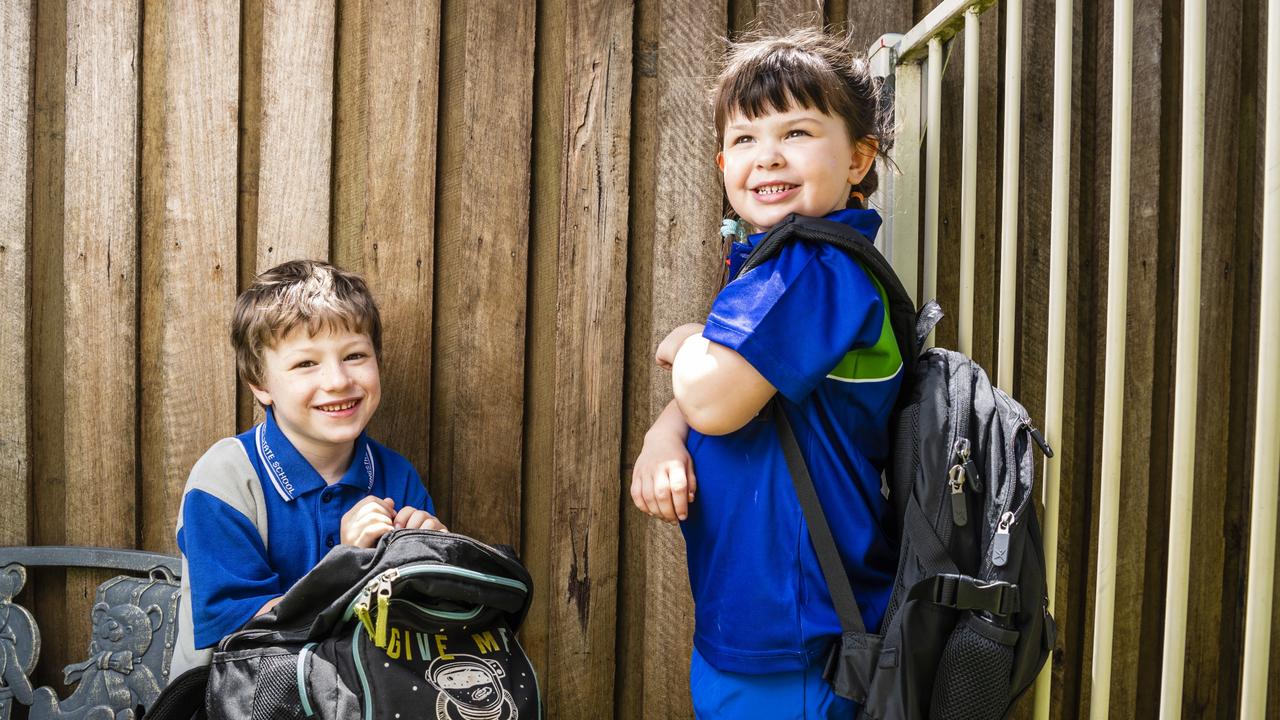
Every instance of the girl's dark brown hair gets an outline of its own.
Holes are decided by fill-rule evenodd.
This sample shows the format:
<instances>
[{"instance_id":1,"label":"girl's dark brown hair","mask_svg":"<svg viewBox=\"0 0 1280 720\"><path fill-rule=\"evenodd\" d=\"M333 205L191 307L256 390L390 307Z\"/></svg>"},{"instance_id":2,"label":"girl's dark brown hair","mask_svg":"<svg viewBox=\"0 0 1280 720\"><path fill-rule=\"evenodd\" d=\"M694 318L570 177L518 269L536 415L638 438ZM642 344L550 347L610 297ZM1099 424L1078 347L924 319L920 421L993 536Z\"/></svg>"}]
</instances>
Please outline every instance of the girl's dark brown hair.
<instances>
[{"instance_id":1,"label":"girl's dark brown hair","mask_svg":"<svg viewBox=\"0 0 1280 720\"><path fill-rule=\"evenodd\" d=\"M816 29L802 29L780 36L757 37L729 43L724 64L713 89L714 119L718 145L723 146L724 132L730 115L739 114L751 120L771 112L783 112L798 107L813 109L843 119L853 142L877 141L876 155L885 160L891 139L880 105L880 81L872 77L867 59L849 49L848 41ZM875 164L852 190L869 197L879 185Z\"/></svg>"}]
</instances>

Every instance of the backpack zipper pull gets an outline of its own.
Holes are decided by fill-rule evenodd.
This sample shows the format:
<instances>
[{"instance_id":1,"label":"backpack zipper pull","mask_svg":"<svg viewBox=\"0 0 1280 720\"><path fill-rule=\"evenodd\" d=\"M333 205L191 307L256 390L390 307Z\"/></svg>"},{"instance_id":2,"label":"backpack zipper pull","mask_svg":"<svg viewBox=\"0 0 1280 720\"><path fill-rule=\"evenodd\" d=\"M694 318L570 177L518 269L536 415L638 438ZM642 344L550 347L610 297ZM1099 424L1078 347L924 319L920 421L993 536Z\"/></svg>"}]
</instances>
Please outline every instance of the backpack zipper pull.
<instances>
[{"instance_id":1,"label":"backpack zipper pull","mask_svg":"<svg viewBox=\"0 0 1280 720\"><path fill-rule=\"evenodd\" d=\"M967 503L964 493L965 471L963 465L955 465L950 469L948 483L950 491L951 506L954 524L958 526L967 526Z\"/></svg>"},{"instance_id":2,"label":"backpack zipper pull","mask_svg":"<svg viewBox=\"0 0 1280 720\"><path fill-rule=\"evenodd\" d=\"M380 648L385 648L387 641L387 633L389 621L389 604L391 596L391 582L399 576L398 570L392 569L386 572L378 579L377 590L377 616L374 637L375 645Z\"/></svg>"},{"instance_id":3,"label":"backpack zipper pull","mask_svg":"<svg viewBox=\"0 0 1280 720\"><path fill-rule=\"evenodd\" d=\"M356 616L364 626L367 634L372 637L375 630L370 612L370 600L376 581L365 586L360 595L354 610Z\"/></svg>"},{"instance_id":4,"label":"backpack zipper pull","mask_svg":"<svg viewBox=\"0 0 1280 720\"><path fill-rule=\"evenodd\" d=\"M992 565L1002 567L1007 563L1010 540L1010 529L1014 519L1014 512L1005 512L1001 517L992 542Z\"/></svg>"},{"instance_id":5,"label":"backpack zipper pull","mask_svg":"<svg viewBox=\"0 0 1280 720\"><path fill-rule=\"evenodd\" d=\"M1031 438L1042 451L1047 458L1054 458L1054 452L1043 435L1032 423L1029 417L1023 420L1023 426L1026 427Z\"/></svg>"},{"instance_id":6,"label":"backpack zipper pull","mask_svg":"<svg viewBox=\"0 0 1280 720\"><path fill-rule=\"evenodd\" d=\"M959 464L963 465L969 485L977 492L982 492L983 488L981 478L972 460L970 443L968 439L962 437L956 440L955 451Z\"/></svg>"}]
</instances>

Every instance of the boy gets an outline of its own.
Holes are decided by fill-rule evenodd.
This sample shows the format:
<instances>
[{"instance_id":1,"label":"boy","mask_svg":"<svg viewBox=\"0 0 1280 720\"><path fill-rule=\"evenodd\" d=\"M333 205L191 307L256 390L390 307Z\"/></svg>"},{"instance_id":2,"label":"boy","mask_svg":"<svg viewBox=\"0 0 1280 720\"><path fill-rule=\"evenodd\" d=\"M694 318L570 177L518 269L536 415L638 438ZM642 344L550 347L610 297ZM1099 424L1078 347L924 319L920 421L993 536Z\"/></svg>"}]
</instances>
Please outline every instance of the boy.
<instances>
[{"instance_id":1,"label":"boy","mask_svg":"<svg viewBox=\"0 0 1280 720\"><path fill-rule=\"evenodd\" d=\"M760 412L776 394L794 429L869 630L876 630L884 613L896 567L894 544L884 531L880 475L888 451L888 421L901 381L901 361L880 290L857 262L832 245L797 242L720 290L705 324L673 329L655 351L658 365L671 369L674 398L651 427L636 465L631 492L636 505L653 516L682 524L696 613L690 687L698 718L853 718L857 707L834 694L822 677L823 661L840 627L804 521L773 421ZM730 247L731 277L763 233L793 213L843 222L874 239L880 216L861 205L877 183L873 164L883 138L876 116L876 88L865 63L852 57L840 42L817 31L734 44L715 88L715 120L722 151L716 156L728 200L739 217L762 232Z\"/></svg>"},{"instance_id":2,"label":"boy","mask_svg":"<svg viewBox=\"0 0 1280 720\"><path fill-rule=\"evenodd\" d=\"M264 272L236 301L231 334L239 375L265 410L265 421L241 435L216 442L194 466L185 488L176 536L183 558L178 644L171 665L171 677L209 661L213 645L252 618L273 609L285 592L338 543L368 548L393 528L445 529L435 517L432 502L412 465L403 457L368 438L364 431L380 401L381 320L365 281L356 275L319 261L291 261Z\"/></svg>"}]
</instances>

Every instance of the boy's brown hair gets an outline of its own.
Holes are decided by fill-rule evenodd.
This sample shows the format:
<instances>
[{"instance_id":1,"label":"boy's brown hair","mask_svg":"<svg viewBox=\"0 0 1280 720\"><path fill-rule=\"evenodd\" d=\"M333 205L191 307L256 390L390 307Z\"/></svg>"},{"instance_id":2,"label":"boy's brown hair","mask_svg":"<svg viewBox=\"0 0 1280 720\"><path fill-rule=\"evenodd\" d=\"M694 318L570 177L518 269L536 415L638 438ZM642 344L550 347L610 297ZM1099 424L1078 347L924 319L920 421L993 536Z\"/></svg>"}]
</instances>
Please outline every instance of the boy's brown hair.
<instances>
[{"instance_id":1,"label":"boy's brown hair","mask_svg":"<svg viewBox=\"0 0 1280 720\"><path fill-rule=\"evenodd\" d=\"M724 65L714 86L713 103L718 146L723 144L725 128L731 115L739 114L751 120L771 112L784 112L794 107L811 108L843 120L853 143L876 140L878 156L885 157L890 140L880 106L880 82L871 76L869 62L850 50L847 41L816 29L802 29L780 36L755 37L728 44ZM870 197L879 184L874 163L863 180L851 189Z\"/></svg>"},{"instance_id":2,"label":"boy's brown hair","mask_svg":"<svg viewBox=\"0 0 1280 720\"><path fill-rule=\"evenodd\" d=\"M381 324L380 315L371 293L361 277L325 262L313 260L296 260L280 264L258 275L252 285L238 296L234 310L231 329L231 339L236 355L238 374L244 382L257 386L263 385L263 351L299 328L304 328L309 335L325 330L344 330L367 334L372 342L376 358L381 359Z\"/></svg>"}]
</instances>

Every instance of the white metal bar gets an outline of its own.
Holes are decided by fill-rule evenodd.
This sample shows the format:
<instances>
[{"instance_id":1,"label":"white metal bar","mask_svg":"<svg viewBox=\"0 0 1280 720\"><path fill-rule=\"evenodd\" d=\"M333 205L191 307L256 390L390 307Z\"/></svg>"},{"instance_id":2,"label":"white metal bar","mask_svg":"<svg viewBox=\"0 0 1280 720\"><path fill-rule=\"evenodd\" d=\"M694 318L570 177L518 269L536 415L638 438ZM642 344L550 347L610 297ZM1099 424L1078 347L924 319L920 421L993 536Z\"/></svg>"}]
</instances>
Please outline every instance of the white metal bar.
<instances>
[{"instance_id":1,"label":"white metal bar","mask_svg":"<svg viewBox=\"0 0 1280 720\"><path fill-rule=\"evenodd\" d=\"M1277 477L1280 472L1280 0L1268 2L1266 116L1264 162L1264 194L1257 403L1246 615L1241 706L1241 718L1262 718L1265 714L1271 632L1277 509Z\"/></svg>"},{"instance_id":2,"label":"white metal bar","mask_svg":"<svg viewBox=\"0 0 1280 720\"><path fill-rule=\"evenodd\" d=\"M1099 526L1090 718L1108 718L1111 671L1118 533L1126 344L1131 157L1132 37L1133 19L1132 0L1114 0L1114 14L1111 172L1105 378Z\"/></svg>"},{"instance_id":3,"label":"white metal bar","mask_svg":"<svg viewBox=\"0 0 1280 720\"><path fill-rule=\"evenodd\" d=\"M901 168L893 163L879 163L880 181L875 192L867 198L867 206L879 210L883 221L874 243L884 257L890 260L900 277L905 277L905 272L895 264L895 226L897 222L894 212L895 187L899 179L897 175ZM901 34L891 33L883 35L872 44L868 51L868 61L872 77L882 81L882 91L894 105L893 118L901 117L897 107L894 53L897 44L902 38ZM896 134L901 141L901 145L894 143L885 149L892 160L905 153L901 151L911 144L900 125L894 124ZM918 223L918 217L913 216L910 221ZM918 184L918 177L911 180ZM914 291L908 287L909 293Z\"/></svg>"},{"instance_id":4,"label":"white metal bar","mask_svg":"<svg viewBox=\"0 0 1280 720\"><path fill-rule=\"evenodd\" d=\"M1184 669L1194 470L1198 367L1202 217L1205 84L1206 0L1186 0L1184 15L1184 43L1182 141L1177 337L1170 519L1168 546L1169 550L1167 575L1160 717L1165 720L1180 718Z\"/></svg>"},{"instance_id":5,"label":"white metal bar","mask_svg":"<svg viewBox=\"0 0 1280 720\"><path fill-rule=\"evenodd\" d=\"M939 222L939 198L941 127L941 106L943 62L941 40L934 38L929 41L926 102L927 108L926 131L925 188L925 239L922 282L923 288L922 301L935 300L937 293L937 265ZM924 345L932 346L932 332Z\"/></svg>"},{"instance_id":6,"label":"white metal bar","mask_svg":"<svg viewBox=\"0 0 1280 720\"><path fill-rule=\"evenodd\" d=\"M1001 237L997 385L1007 392L1013 393L1013 352L1015 341L1015 301L1017 266L1017 229L1021 136L1020 123L1022 66L1022 35L1023 17L1022 0L1006 0L1004 4L1006 15L1006 37L1003 158L1002 169Z\"/></svg>"},{"instance_id":7,"label":"white metal bar","mask_svg":"<svg viewBox=\"0 0 1280 720\"><path fill-rule=\"evenodd\" d=\"M960 276L959 280L958 349L967 356L972 356L975 248L976 244L977 148L980 31L979 8L972 7L965 14L965 51L962 146Z\"/></svg>"},{"instance_id":8,"label":"white metal bar","mask_svg":"<svg viewBox=\"0 0 1280 720\"><path fill-rule=\"evenodd\" d=\"M1065 449L1061 440L1065 365L1065 338L1070 166L1073 2L1058 2L1056 6L1055 29L1054 94L1050 251L1049 314L1048 320L1045 434L1050 444L1059 449L1054 457L1045 459L1043 488L1045 512L1043 532L1049 609L1054 610L1056 593L1060 465ZM1036 680L1035 718L1048 718L1052 668L1050 661Z\"/></svg>"},{"instance_id":9,"label":"white metal bar","mask_svg":"<svg viewBox=\"0 0 1280 720\"><path fill-rule=\"evenodd\" d=\"M897 48L898 63L903 64L918 60L925 54L927 45L934 41L945 42L961 30L964 15L970 11L981 12L994 4L995 0L945 0L940 3L909 31L903 37Z\"/></svg>"},{"instance_id":10,"label":"white metal bar","mask_svg":"<svg viewBox=\"0 0 1280 720\"><path fill-rule=\"evenodd\" d=\"M919 233L921 129L921 101L922 70L919 62L897 66L895 77L895 120L898 136L892 157L900 172L893 180L891 261L906 290L918 307L922 300L918 285L920 231Z\"/></svg>"}]
</instances>

